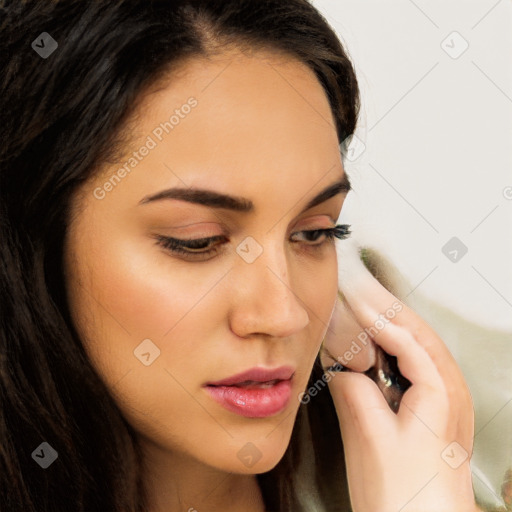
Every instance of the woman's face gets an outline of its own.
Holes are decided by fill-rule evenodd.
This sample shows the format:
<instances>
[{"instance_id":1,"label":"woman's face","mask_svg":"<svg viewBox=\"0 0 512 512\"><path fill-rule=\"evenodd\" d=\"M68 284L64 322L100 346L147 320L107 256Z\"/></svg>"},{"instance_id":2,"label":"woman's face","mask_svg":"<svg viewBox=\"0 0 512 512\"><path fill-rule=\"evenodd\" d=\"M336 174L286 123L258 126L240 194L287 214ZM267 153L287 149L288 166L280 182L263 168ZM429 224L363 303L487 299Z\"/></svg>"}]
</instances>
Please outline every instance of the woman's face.
<instances>
[{"instance_id":1,"label":"woman's face","mask_svg":"<svg viewBox=\"0 0 512 512\"><path fill-rule=\"evenodd\" d=\"M325 93L311 70L298 62L269 53L242 54L233 52L208 60L196 59L183 65L166 88L147 96L138 113L137 140L119 163L105 165L73 198L77 214L70 226L65 249L66 281L73 318L90 358L127 419L147 447L233 473L258 473L270 470L285 453L300 402L299 393L304 390L332 314L337 292L337 261L334 243L323 236L309 236L302 231L334 227L346 193L341 188L317 198L320 193L345 178L334 123ZM214 387L206 385L254 368L275 369L284 365L294 374L290 381L264 385ZM179 253L158 244L158 236L184 240L218 237ZM166 197L148 199L168 189L175 190Z\"/></svg>"}]
</instances>

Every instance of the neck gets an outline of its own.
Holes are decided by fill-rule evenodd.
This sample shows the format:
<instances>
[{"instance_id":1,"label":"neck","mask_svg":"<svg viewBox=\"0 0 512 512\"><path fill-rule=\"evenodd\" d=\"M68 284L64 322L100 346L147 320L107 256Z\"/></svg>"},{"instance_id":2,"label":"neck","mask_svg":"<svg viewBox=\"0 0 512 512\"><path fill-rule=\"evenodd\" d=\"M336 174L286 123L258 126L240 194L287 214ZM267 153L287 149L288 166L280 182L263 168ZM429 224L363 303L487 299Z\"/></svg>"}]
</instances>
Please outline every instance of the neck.
<instances>
[{"instance_id":1,"label":"neck","mask_svg":"<svg viewBox=\"0 0 512 512\"><path fill-rule=\"evenodd\" d=\"M262 495L255 475L244 475L225 472L204 464L197 460L184 454L166 451L152 444L142 442L144 457L144 466L143 473L149 501L149 507L148 512L201 512L207 510L211 512L237 512L241 510L245 512L265 512Z\"/></svg>"}]
</instances>

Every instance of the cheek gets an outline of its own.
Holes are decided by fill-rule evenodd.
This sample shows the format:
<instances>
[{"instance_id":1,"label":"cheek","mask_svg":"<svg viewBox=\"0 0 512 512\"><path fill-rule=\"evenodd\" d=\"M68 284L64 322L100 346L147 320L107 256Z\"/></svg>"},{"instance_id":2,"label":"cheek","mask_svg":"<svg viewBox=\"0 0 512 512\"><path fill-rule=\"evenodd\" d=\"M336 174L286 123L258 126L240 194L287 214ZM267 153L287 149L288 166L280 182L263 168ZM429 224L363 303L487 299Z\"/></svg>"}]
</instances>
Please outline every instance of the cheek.
<instances>
[{"instance_id":1,"label":"cheek","mask_svg":"<svg viewBox=\"0 0 512 512\"><path fill-rule=\"evenodd\" d=\"M229 332L228 311L233 307L232 298L236 283L231 282L230 261L187 264L168 256L151 241L128 237L120 228L118 236L113 228L104 236L98 235L88 247L81 247L80 256L71 268L70 295L76 324L80 326L87 349L95 366L115 398L128 422L143 436L163 446L171 447L232 471L246 471L236 454L249 441L256 441L264 456L255 470L265 471L275 464L286 448L293 425L294 415L276 419L262 426L218 412L200 388L206 377L232 370L232 363L223 368L232 350L241 350L236 343L228 346ZM337 261L334 250L321 260L294 260L293 275L294 291L309 312L310 324L290 346L291 356L300 366L300 383L305 387L330 316L337 292ZM135 356L148 352L151 363L147 365ZM147 339L143 351L136 349ZM290 407L296 410L298 399Z\"/></svg>"},{"instance_id":2,"label":"cheek","mask_svg":"<svg viewBox=\"0 0 512 512\"><path fill-rule=\"evenodd\" d=\"M223 314L221 300L216 284L223 273L212 270L183 271L184 267L149 244L149 250L141 249L141 244L132 243L109 237L109 242L103 239L101 252L88 251L84 246L80 253L89 256L78 259L71 268L69 287L73 316L92 362L131 425L142 435L168 446L183 446L185 450L194 451L187 439L202 439L205 431L219 434L217 447L226 442L224 430L219 427L219 422L205 408L208 404L199 391L206 371L219 356L219 347L211 347L210 339L220 337L214 332L222 323ZM199 450L205 451L206 447L197 442ZM145 343L143 351L137 349L145 339ZM241 448L238 441L232 449ZM212 448L212 457L219 454ZM149 358L142 357L149 352Z\"/></svg>"},{"instance_id":3,"label":"cheek","mask_svg":"<svg viewBox=\"0 0 512 512\"><path fill-rule=\"evenodd\" d=\"M317 262L299 263L296 269L295 280L296 286L295 290L299 303L303 304L308 313L310 321L302 347L303 366L300 375L301 384L306 387L315 360L319 352L323 340L326 335L338 292L338 267L336 253L334 249Z\"/></svg>"},{"instance_id":4,"label":"cheek","mask_svg":"<svg viewBox=\"0 0 512 512\"><path fill-rule=\"evenodd\" d=\"M310 320L317 331L321 331L323 337L327 329L338 292L338 267L335 249L334 248L320 261L308 264L298 269L298 295L302 301L306 304L309 312Z\"/></svg>"},{"instance_id":5,"label":"cheek","mask_svg":"<svg viewBox=\"0 0 512 512\"><path fill-rule=\"evenodd\" d=\"M120 228L104 232L99 228L92 239L82 247L72 269L72 301L77 323L82 326L85 340L92 358L108 372L114 372L113 379L119 379L136 361L137 348L147 338L155 345L159 360L174 368L194 360L201 363L205 353L211 352L211 340L223 339L229 328L227 318L232 292L226 289L227 283L236 290L236 283L231 283L232 275L223 281L232 264L228 260L188 263L169 256L150 239L139 236L129 236ZM326 331L338 289L336 252L334 247L315 260L311 256L291 259L290 271L295 293L308 311L311 323L307 328L307 359L314 358Z\"/></svg>"},{"instance_id":6,"label":"cheek","mask_svg":"<svg viewBox=\"0 0 512 512\"><path fill-rule=\"evenodd\" d=\"M93 323L86 326L86 338L90 340L89 347L96 359L102 360L108 346L108 356L120 365L132 365L136 360L133 352L143 340L150 339L158 348L163 359L172 357L173 366L183 358L190 359L196 350L200 351L200 342L205 339L200 330L218 322L222 304L215 289L222 271L196 267L193 271L181 262L172 258L153 245L153 241L124 239L113 235L100 243L102 250L96 257L77 262L81 282L90 284L77 287L76 303L78 316L93 319ZM181 341L172 344L172 355L169 342L176 339Z\"/></svg>"}]
</instances>

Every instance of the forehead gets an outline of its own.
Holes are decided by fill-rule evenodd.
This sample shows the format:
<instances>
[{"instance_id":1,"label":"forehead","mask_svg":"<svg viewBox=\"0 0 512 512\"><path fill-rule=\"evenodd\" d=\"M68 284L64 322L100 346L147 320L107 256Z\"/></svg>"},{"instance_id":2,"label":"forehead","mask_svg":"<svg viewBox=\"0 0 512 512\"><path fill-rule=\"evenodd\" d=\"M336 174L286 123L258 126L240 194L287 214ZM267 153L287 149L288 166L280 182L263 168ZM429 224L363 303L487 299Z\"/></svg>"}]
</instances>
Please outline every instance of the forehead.
<instances>
[{"instance_id":1,"label":"forehead","mask_svg":"<svg viewBox=\"0 0 512 512\"><path fill-rule=\"evenodd\" d=\"M161 82L157 90L146 95L140 103L131 124L132 140L123 156L100 175L104 182L123 165L128 170L130 187L122 185L125 193L137 193L137 199L164 186L206 186L214 181L229 188L236 184L238 194L250 197L254 181L272 187L279 183L288 188L294 180L315 182L335 166L339 177L341 166L335 124L325 91L310 68L296 59L283 54L266 52L227 52L216 57L190 59L168 74L166 82Z\"/></svg>"},{"instance_id":2,"label":"forehead","mask_svg":"<svg viewBox=\"0 0 512 512\"><path fill-rule=\"evenodd\" d=\"M304 139L312 139L317 134L325 137L326 132L336 139L335 125L325 92L314 73L307 65L288 55L282 53L263 51L246 53L234 50L209 58L204 57L188 59L169 72L156 91L145 96L135 113L134 134L138 136L134 148L163 123L172 121L172 137L167 137L169 144L179 138L181 143L189 135L201 135L203 144L213 140L228 144L235 138L239 143L249 136L258 135L261 141L271 138L282 127L286 127L288 131L298 123ZM196 98L197 106L189 115L180 111L189 98ZM173 113L179 116L179 120L171 117ZM181 122L184 116L188 118L186 123ZM291 134L295 136L299 130L294 130Z\"/></svg>"}]
</instances>

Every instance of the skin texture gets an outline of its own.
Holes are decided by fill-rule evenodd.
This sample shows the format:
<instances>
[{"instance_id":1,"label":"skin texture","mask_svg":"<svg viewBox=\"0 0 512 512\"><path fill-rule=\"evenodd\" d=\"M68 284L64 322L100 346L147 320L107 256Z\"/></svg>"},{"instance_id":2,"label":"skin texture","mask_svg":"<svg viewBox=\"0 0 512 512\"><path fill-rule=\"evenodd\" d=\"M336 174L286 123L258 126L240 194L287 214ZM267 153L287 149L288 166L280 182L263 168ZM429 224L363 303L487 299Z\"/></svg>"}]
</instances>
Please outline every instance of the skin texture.
<instances>
[{"instance_id":1,"label":"skin texture","mask_svg":"<svg viewBox=\"0 0 512 512\"><path fill-rule=\"evenodd\" d=\"M172 81L143 99L135 123L137 137L126 155L141 147L154 130L192 97L198 102L142 159L111 188L105 185L124 161L106 165L72 197L74 210L65 246L65 275L72 316L92 362L141 440L145 458L145 478L150 498L149 512L189 511L265 511L255 475L269 470L279 462L287 447L301 396L330 321L333 333L325 340L328 350L337 355L350 348L353 334L370 326L397 301L365 268L355 253L337 254L334 242L321 238L311 243L301 232L333 227L343 206L343 192L305 211L308 201L344 175L334 124L326 95L313 73L303 64L272 52L234 52L186 62L172 74ZM404 395L397 415L391 411L376 384L362 373L372 362L371 343L351 372L339 373L329 381L344 443L353 512L466 512L475 510L468 459L472 449L473 423L471 399L461 372L440 338L418 315L402 304L400 311L373 339L388 353L397 357L401 373L413 384ZM212 400L202 385L257 366L273 368L283 365L294 366L292 398L283 411L267 418L246 418L228 411ZM173 199L140 204L145 197L170 187L198 187L245 198L255 203L253 212L235 212ZM210 258L187 260L156 244L155 234L192 239L222 235L224 240ZM263 251L251 264L235 249L250 235ZM159 355L147 366L134 355L143 339L158 347ZM453 442L469 455L455 470L441 454ZM249 467L238 457L241 448L256 453L260 458ZM346 302L337 307L338 278Z\"/></svg>"},{"instance_id":2,"label":"skin texture","mask_svg":"<svg viewBox=\"0 0 512 512\"><path fill-rule=\"evenodd\" d=\"M274 468L288 445L299 402L334 309L337 293L337 253L333 241L318 239L316 247L298 235L300 231L334 227L345 197L344 192L302 213L312 197L344 175L334 123L326 95L312 71L298 61L269 52L232 52L184 63L166 87L146 97L138 113L136 141L127 153L139 149L156 127L193 96L198 104L159 142L149 153L101 199L95 194L125 161L105 165L73 198L75 214L66 239L65 261L67 289L73 317L92 361L128 420L140 435L147 460L146 478L152 500L151 512L189 509L258 512L264 510L254 474ZM272 368L286 364L296 368L291 399L285 410L266 419L245 418L221 408L202 388L204 382L218 380L256 366ZM250 199L255 205L254 212L233 212L174 199L138 204L144 197L170 187L199 187ZM155 244L155 233L184 239L223 235L229 240L209 260L188 261ZM248 235L255 239L264 251L253 263L246 263L235 250ZM134 356L134 350L148 337L160 349L160 355L147 367ZM236 454L249 442L257 447L262 457L249 469Z\"/></svg>"}]
</instances>

